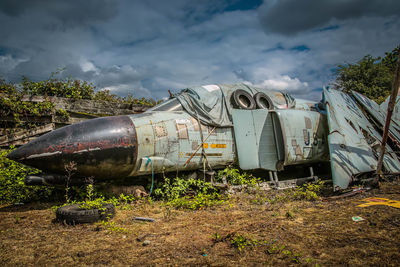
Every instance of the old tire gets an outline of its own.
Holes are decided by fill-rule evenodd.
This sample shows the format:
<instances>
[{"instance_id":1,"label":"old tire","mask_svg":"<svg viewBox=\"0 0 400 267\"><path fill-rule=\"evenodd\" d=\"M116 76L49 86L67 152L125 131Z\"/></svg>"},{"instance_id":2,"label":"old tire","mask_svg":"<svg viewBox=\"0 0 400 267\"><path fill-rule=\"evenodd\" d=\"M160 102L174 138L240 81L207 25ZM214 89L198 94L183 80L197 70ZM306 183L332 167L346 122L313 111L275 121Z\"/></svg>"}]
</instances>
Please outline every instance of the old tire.
<instances>
[{"instance_id":1,"label":"old tire","mask_svg":"<svg viewBox=\"0 0 400 267\"><path fill-rule=\"evenodd\" d=\"M254 95L254 98L257 108L262 109L273 109L273 104L270 98L266 94L262 92L259 92Z\"/></svg>"},{"instance_id":2,"label":"old tire","mask_svg":"<svg viewBox=\"0 0 400 267\"><path fill-rule=\"evenodd\" d=\"M101 220L105 220L114 217L115 213L115 206L112 204L104 203L102 209L85 209L78 207L81 205L77 204L69 205L58 208L56 212L56 220L60 222L64 222L68 224L75 224L92 223Z\"/></svg>"},{"instance_id":3,"label":"old tire","mask_svg":"<svg viewBox=\"0 0 400 267\"><path fill-rule=\"evenodd\" d=\"M239 90L234 91L234 92L232 95L232 103L235 108L251 110L251 109L255 109L256 105L256 104L253 98L249 93L244 90L239 89Z\"/></svg>"}]
</instances>

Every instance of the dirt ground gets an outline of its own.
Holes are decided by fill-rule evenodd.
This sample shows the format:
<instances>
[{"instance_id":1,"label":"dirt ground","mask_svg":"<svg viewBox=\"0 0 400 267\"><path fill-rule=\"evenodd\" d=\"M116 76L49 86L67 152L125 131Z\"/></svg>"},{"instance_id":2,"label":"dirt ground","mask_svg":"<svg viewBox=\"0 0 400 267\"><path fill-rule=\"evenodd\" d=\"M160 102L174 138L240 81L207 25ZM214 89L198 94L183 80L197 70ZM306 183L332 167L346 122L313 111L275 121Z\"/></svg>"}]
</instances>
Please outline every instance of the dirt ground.
<instances>
[{"instance_id":1,"label":"dirt ground","mask_svg":"<svg viewBox=\"0 0 400 267\"><path fill-rule=\"evenodd\" d=\"M248 266L271 265L284 266L292 265L305 266L400 266L400 209L383 205L357 207L366 198L377 197L400 201L400 183L384 183L381 187L352 197L327 201L299 201L283 203L267 203L263 197L273 194L285 194L277 191L242 193L231 198L230 204L198 211L169 210L159 202L147 203L140 203L117 210L117 214L109 224L95 224L68 226L52 222L55 217L50 204L30 204L18 206L0 206L0 266L76 265L83 266L121 265L146 266L150 265L185 266L209 265L214 266ZM156 222L137 222L132 219L137 216L156 218ZM355 216L361 216L364 220L356 222L351 219Z\"/></svg>"}]
</instances>

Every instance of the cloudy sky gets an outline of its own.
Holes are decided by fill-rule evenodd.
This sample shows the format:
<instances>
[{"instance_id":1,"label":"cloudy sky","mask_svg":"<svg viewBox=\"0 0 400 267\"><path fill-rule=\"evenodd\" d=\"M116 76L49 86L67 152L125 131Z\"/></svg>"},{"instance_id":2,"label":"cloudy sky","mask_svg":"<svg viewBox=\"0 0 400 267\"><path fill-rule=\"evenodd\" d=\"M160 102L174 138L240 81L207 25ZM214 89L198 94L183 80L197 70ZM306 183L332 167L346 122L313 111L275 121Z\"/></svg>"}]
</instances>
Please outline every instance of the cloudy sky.
<instances>
[{"instance_id":1,"label":"cloudy sky","mask_svg":"<svg viewBox=\"0 0 400 267\"><path fill-rule=\"evenodd\" d=\"M0 78L17 83L23 75L34 80L47 79L56 69L65 68L60 77L70 77L91 81L99 88L106 88L119 95L132 94L136 97L152 97L158 99L165 97L169 88L173 91L195 85L223 83L246 82L271 89L284 90L298 97L319 100L322 87L328 85L335 78L335 68L338 64L355 62L367 54L380 57L386 51L390 51L400 43L400 0L264 0L167 0L84 0L57 1L53 0L0 0Z\"/></svg>"}]
</instances>

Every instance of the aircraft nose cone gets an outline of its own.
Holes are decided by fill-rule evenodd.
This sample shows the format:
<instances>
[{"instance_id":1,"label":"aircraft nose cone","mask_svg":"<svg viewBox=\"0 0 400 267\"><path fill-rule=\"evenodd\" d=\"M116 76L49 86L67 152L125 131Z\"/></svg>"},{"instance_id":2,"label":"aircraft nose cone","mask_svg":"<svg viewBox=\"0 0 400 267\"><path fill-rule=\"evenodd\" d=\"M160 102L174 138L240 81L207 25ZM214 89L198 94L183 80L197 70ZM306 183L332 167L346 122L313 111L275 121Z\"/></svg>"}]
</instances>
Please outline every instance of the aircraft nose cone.
<instances>
[{"instance_id":1,"label":"aircraft nose cone","mask_svg":"<svg viewBox=\"0 0 400 267\"><path fill-rule=\"evenodd\" d=\"M76 174L85 177L93 176L96 178L113 178L126 177L133 170L137 156L137 140L135 127L129 116L114 116L94 119L75 124L58 129L41 136L29 143L11 152L7 157L12 160L52 173L65 173L65 165L73 161L77 164Z\"/></svg>"},{"instance_id":2,"label":"aircraft nose cone","mask_svg":"<svg viewBox=\"0 0 400 267\"><path fill-rule=\"evenodd\" d=\"M23 154L20 149L15 149L17 150L14 150L6 156L8 159L19 162L23 159Z\"/></svg>"}]
</instances>

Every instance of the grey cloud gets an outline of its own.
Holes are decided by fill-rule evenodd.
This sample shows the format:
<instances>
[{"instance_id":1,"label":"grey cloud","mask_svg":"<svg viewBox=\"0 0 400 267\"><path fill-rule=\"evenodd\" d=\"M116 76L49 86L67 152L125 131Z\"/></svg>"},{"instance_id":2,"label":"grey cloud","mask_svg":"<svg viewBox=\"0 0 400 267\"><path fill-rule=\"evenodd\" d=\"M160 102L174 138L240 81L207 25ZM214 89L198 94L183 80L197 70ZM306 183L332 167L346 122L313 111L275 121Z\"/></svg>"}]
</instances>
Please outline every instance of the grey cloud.
<instances>
[{"instance_id":1,"label":"grey cloud","mask_svg":"<svg viewBox=\"0 0 400 267\"><path fill-rule=\"evenodd\" d=\"M18 1L10 0L4 0L0 2L0 11L5 14L9 16L18 16L25 12L26 10L31 8L34 4L44 4L47 2L51 2L48 0L38 1L22 0Z\"/></svg>"},{"instance_id":2,"label":"grey cloud","mask_svg":"<svg viewBox=\"0 0 400 267\"><path fill-rule=\"evenodd\" d=\"M86 25L98 22L106 21L117 15L118 0L87 0L83 1L77 0L62 1L46 0L2 0L0 3L0 12L12 17L17 17L31 13L41 13L47 17L51 17L64 28ZM37 23L33 21L30 23Z\"/></svg>"},{"instance_id":3,"label":"grey cloud","mask_svg":"<svg viewBox=\"0 0 400 267\"><path fill-rule=\"evenodd\" d=\"M118 66L115 65L107 68L102 68L98 74L96 80L99 85L103 87L110 86L117 84L128 84L134 82L140 81L146 78L147 74L145 70L128 65Z\"/></svg>"},{"instance_id":4,"label":"grey cloud","mask_svg":"<svg viewBox=\"0 0 400 267\"><path fill-rule=\"evenodd\" d=\"M12 8L0 3L0 34L3 38L0 42L0 75L6 78L24 75L36 80L47 79L58 68L67 67L60 77L86 80L96 84L98 89L106 88L119 95L132 94L136 97L148 97L161 98L168 95L167 90L171 88L175 93L178 89L201 84L228 83L248 81L252 83L269 85L287 82L294 95L319 100L320 94L316 89L325 85L332 77L331 68L346 61L353 62L366 54L381 55L385 51L390 51L398 40L399 21L394 18L366 17L345 21L334 31L307 31L294 36L284 36L277 34L265 34L259 23L256 10L223 11L226 1L218 1L217 7L212 0L197 1L175 0L120 1L114 6L111 1L97 2L88 1L87 6L67 1L27 1L25 9ZM84 22L77 18L84 16L76 10L80 8L89 15ZM295 16L297 11L292 10L281 14L280 20L291 19L285 14L292 12ZM303 46L310 50L304 51L289 48ZM309 11L312 26L316 23ZM41 9L39 4L33 5L28 3L43 3ZM280 3L267 7L273 9Z\"/></svg>"},{"instance_id":5,"label":"grey cloud","mask_svg":"<svg viewBox=\"0 0 400 267\"><path fill-rule=\"evenodd\" d=\"M259 8L259 18L262 25L267 32L271 32L289 35L323 26L330 22L333 19L343 20L344 19L357 18L365 16L376 16L381 17L392 16L399 16L400 12L400 2L397 0L370 0L366 1L362 0L278 0L274 1L265 1L263 5Z\"/></svg>"},{"instance_id":6,"label":"grey cloud","mask_svg":"<svg viewBox=\"0 0 400 267\"><path fill-rule=\"evenodd\" d=\"M81 65L75 63L71 63L66 66L64 71L59 75L64 78L71 77L75 79L79 79L91 82L99 89L105 88L110 90L114 93L121 95L131 94L137 96L151 96L150 91L142 87L142 81L147 78L147 70L129 65L104 67L94 66L93 70L84 71Z\"/></svg>"}]
</instances>

